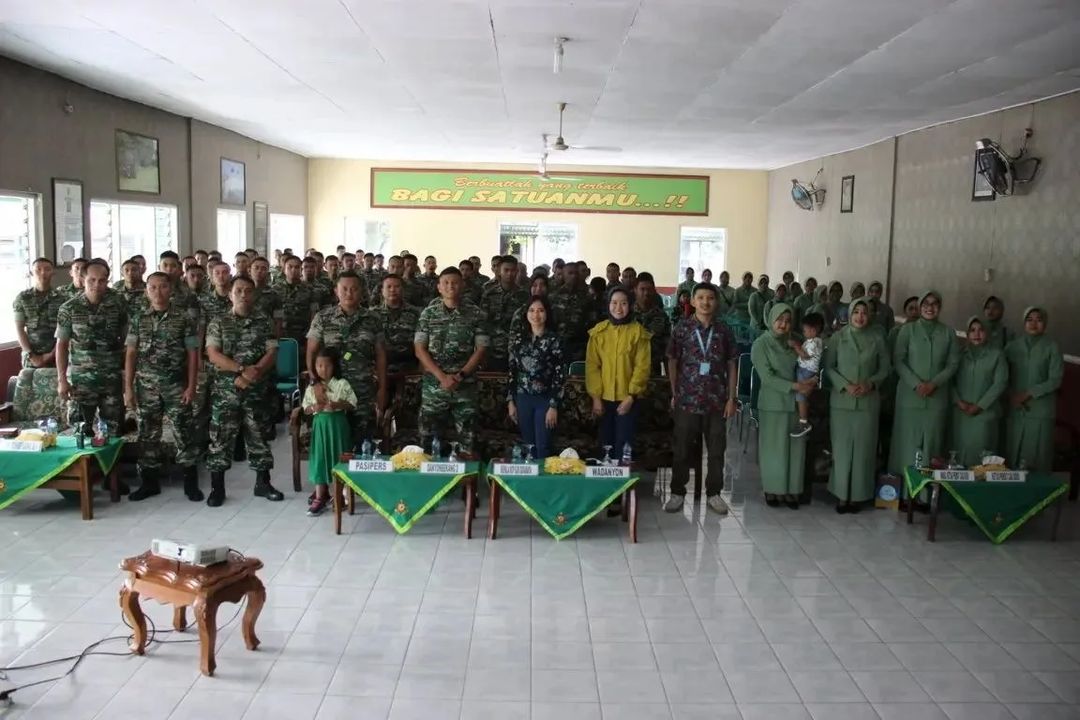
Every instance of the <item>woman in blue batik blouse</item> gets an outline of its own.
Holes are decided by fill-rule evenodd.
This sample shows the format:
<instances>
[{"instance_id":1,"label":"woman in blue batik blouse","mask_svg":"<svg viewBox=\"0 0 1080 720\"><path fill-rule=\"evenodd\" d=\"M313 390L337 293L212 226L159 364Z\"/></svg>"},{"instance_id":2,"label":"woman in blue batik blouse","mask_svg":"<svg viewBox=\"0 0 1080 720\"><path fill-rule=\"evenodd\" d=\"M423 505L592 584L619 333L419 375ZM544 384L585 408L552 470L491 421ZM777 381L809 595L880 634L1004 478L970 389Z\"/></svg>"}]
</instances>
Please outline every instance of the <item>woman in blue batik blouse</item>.
<instances>
[{"instance_id":1,"label":"woman in blue batik blouse","mask_svg":"<svg viewBox=\"0 0 1080 720\"><path fill-rule=\"evenodd\" d=\"M508 410L510 418L520 426L523 443L536 446L535 457L542 459L552 455L551 432L558 422L558 409L563 397L565 373L562 345L555 333L552 310L546 296L534 296L530 300L522 321L523 326L510 334L518 340L510 345L509 368Z\"/></svg>"}]
</instances>

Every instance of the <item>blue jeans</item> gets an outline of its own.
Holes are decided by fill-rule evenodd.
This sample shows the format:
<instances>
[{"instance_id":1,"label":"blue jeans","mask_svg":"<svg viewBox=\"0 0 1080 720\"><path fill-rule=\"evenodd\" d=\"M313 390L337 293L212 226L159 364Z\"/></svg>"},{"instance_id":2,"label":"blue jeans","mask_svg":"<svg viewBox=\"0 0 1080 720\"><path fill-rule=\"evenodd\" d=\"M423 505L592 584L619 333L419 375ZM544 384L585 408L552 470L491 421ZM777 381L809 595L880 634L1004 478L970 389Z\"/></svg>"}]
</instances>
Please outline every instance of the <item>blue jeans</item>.
<instances>
[{"instance_id":1,"label":"blue jeans","mask_svg":"<svg viewBox=\"0 0 1080 720\"><path fill-rule=\"evenodd\" d=\"M638 415L639 401L635 401L626 415L618 415L617 410L620 403L613 401L603 401L603 414L600 419L600 446L611 445L611 459L620 460L622 456L624 445L629 444L633 447L637 415ZM597 457L603 458L602 454Z\"/></svg>"},{"instance_id":2,"label":"blue jeans","mask_svg":"<svg viewBox=\"0 0 1080 720\"><path fill-rule=\"evenodd\" d=\"M550 395L535 395L517 394L515 399L518 415L518 423L521 430L523 442L528 445L535 445L534 458L541 459L552 456L551 437L551 431L546 427L545 418L549 406Z\"/></svg>"},{"instance_id":3,"label":"blue jeans","mask_svg":"<svg viewBox=\"0 0 1080 720\"><path fill-rule=\"evenodd\" d=\"M800 382L817 377L817 372L811 371L800 366L797 366L796 371L797 380ZM807 402L808 398L809 397L800 393L796 393L796 402Z\"/></svg>"}]
</instances>

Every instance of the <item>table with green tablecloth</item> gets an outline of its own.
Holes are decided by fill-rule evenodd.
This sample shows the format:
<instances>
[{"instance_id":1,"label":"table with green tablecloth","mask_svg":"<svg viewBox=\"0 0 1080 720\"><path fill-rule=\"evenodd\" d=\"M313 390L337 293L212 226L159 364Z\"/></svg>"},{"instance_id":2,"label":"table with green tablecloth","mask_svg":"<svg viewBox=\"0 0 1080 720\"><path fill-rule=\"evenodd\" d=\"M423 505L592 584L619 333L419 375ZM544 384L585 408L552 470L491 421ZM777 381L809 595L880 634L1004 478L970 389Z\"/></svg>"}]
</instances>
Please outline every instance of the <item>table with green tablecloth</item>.
<instances>
[{"instance_id":1,"label":"table with green tablecloth","mask_svg":"<svg viewBox=\"0 0 1080 720\"><path fill-rule=\"evenodd\" d=\"M37 452L0 451L0 510L32 490L44 488L78 492L80 496L82 516L85 521L93 518L92 490L94 477L109 478L111 499L115 502L120 500L115 469L124 441L120 439L111 439L105 446L93 447L88 438L83 449L78 449L74 436L58 436L56 446ZM91 460L95 461L101 473L94 473Z\"/></svg>"},{"instance_id":2,"label":"table with green tablecloth","mask_svg":"<svg viewBox=\"0 0 1080 720\"><path fill-rule=\"evenodd\" d=\"M928 539L934 542L940 505L945 504L956 515L969 519L995 544L1001 543L1029 520L1057 500L1057 513L1053 525L1051 539L1055 539L1062 502L1068 490L1068 483L1047 473L1030 472L1024 482L948 481L934 479L932 471L920 471L910 466L905 469L905 482L908 498L915 498L927 485L931 486L930 524L928 530ZM913 522L913 501L908 508L908 524Z\"/></svg>"},{"instance_id":3,"label":"table with green tablecloth","mask_svg":"<svg viewBox=\"0 0 1080 720\"><path fill-rule=\"evenodd\" d=\"M540 475L496 475L488 472L490 490L489 539L496 539L502 492L506 492L553 537L559 540L571 535L597 514L618 499L622 498L622 520L629 522L630 542L636 542L637 510L636 484L639 477L632 473L629 478L595 478L569 474L543 474L542 461L538 461Z\"/></svg>"},{"instance_id":4,"label":"table with green tablecloth","mask_svg":"<svg viewBox=\"0 0 1080 720\"><path fill-rule=\"evenodd\" d=\"M341 515L346 491L350 492L349 513L354 511L353 494L358 495L379 514L400 534L407 532L425 514L437 505L444 496L460 484L466 489L465 538L471 538L472 522L475 516L476 480L482 465L477 462L465 462L465 473L455 475L447 474L423 473L418 470L398 470L390 473L370 472L350 472L346 463L336 465L333 472L334 477L335 533L341 534Z\"/></svg>"}]
</instances>

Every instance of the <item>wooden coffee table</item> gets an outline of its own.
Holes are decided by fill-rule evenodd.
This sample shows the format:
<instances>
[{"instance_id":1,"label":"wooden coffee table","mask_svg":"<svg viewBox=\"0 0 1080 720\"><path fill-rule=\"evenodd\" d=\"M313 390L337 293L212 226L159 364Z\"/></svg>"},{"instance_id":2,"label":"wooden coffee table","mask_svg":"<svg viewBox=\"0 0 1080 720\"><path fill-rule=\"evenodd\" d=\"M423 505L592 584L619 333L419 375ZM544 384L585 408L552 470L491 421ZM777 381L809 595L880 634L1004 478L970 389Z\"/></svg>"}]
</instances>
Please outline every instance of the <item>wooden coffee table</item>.
<instances>
[{"instance_id":1,"label":"wooden coffee table","mask_svg":"<svg viewBox=\"0 0 1080 720\"><path fill-rule=\"evenodd\" d=\"M264 566L257 558L232 557L228 561L205 567L190 565L154 555L148 551L126 559L119 566L130 574L120 592L121 609L133 629L132 653L143 655L147 641L146 620L140 606L141 595L174 605L173 628L180 632L187 628L186 607L191 606L198 625L201 649L200 668L203 675L212 676L216 667L215 648L217 637L216 612L222 602L238 603L246 598L247 603L242 622L242 632L247 650L255 651L260 642L255 634L255 624L265 602L266 591L255 572Z\"/></svg>"}]
</instances>

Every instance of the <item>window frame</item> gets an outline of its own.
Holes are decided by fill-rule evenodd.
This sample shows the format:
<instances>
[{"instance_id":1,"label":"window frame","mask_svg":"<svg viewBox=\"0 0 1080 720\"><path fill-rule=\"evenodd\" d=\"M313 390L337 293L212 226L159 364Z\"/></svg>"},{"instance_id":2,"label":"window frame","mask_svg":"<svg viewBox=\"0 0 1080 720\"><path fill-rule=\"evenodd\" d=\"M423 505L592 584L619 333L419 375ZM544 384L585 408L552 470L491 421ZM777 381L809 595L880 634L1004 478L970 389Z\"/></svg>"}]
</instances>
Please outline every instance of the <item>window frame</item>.
<instances>
[{"instance_id":1,"label":"window frame","mask_svg":"<svg viewBox=\"0 0 1080 720\"><path fill-rule=\"evenodd\" d=\"M520 226L535 225L538 229L537 233L527 245L524 253L521 254L527 257L518 257L519 261L526 263L531 273L539 264L549 264L556 258L554 257L538 263L536 257L537 245L536 238L541 236L540 229L544 226L556 226L569 228L573 230L573 247L560 254L564 259L578 257L578 249L581 239L581 229L579 223L567 221L552 221L525 219L500 219L496 227L498 252L503 253L503 227L508 226ZM483 268L478 268L476 272L482 272Z\"/></svg>"},{"instance_id":2,"label":"window frame","mask_svg":"<svg viewBox=\"0 0 1080 720\"><path fill-rule=\"evenodd\" d=\"M0 196L23 198L30 201L32 205L33 237L30 242L30 254L26 270L26 286L20 289L30 288L32 284L32 275L31 268L34 261L40 257L49 257L45 252L44 203L43 193L9 190L0 188ZM0 341L0 351L15 349L20 347L17 336L12 341ZM14 313L10 304L2 311L8 314L9 327L14 327Z\"/></svg>"},{"instance_id":3,"label":"window frame","mask_svg":"<svg viewBox=\"0 0 1080 720\"><path fill-rule=\"evenodd\" d=\"M122 199L106 197L91 198L88 205L89 217L89 247L83 249L91 254L88 259L94 257L94 234L93 221L94 215L93 204L105 204L116 207L117 234L123 231L119 228L121 206L133 206L150 208L154 213L159 208L165 208L170 210L174 213L175 221L173 234L174 246L168 249L178 253L182 243L179 205L171 203ZM142 254L147 260L148 273L157 270L159 254L164 251L158 251L158 239L155 231L153 250L147 250L144 246L138 254ZM122 264L127 258L118 255L114 258L103 258L109 263L110 271L110 282L117 280L122 278L121 270ZM113 252L121 252L118 244Z\"/></svg>"},{"instance_id":4,"label":"window frame","mask_svg":"<svg viewBox=\"0 0 1080 720\"><path fill-rule=\"evenodd\" d=\"M684 261L682 249L685 231L709 231L722 233L722 262L717 266L708 266L713 272L715 282L726 266L729 243L728 229L724 227L718 227L695 225L680 225L679 247L676 272L677 284L683 282L685 269L688 265ZM705 266L695 268L695 277L700 278ZM705 241L685 240L700 245L705 244Z\"/></svg>"}]
</instances>

